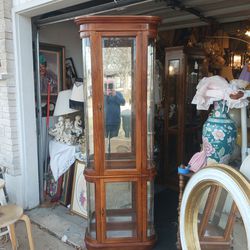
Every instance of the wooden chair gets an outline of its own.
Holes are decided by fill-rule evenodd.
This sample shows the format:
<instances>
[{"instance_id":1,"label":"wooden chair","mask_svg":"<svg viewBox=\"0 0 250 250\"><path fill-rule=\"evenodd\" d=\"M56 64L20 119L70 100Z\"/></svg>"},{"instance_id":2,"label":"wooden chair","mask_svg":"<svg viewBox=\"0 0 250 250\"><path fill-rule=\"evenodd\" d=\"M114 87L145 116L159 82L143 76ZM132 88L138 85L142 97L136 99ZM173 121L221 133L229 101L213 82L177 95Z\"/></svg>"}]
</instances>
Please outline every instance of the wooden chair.
<instances>
[{"instance_id":1,"label":"wooden chair","mask_svg":"<svg viewBox=\"0 0 250 250\"><path fill-rule=\"evenodd\" d=\"M23 215L23 211L22 207L15 205L2 205L4 206L0 206L0 228L9 227L11 243L12 243L12 249L15 250L17 249L17 245L15 233L15 223L19 220L21 220L25 222L27 231L30 250L35 250L31 231L31 224L28 216L24 214Z\"/></svg>"}]
</instances>

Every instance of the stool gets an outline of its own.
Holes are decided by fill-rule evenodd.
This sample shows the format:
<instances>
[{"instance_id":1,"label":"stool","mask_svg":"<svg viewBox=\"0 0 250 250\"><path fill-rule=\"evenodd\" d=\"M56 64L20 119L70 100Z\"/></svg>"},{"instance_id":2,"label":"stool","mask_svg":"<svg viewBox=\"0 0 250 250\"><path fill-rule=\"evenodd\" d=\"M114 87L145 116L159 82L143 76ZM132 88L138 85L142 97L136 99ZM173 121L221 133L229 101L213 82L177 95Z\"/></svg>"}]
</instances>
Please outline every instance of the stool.
<instances>
[{"instance_id":1,"label":"stool","mask_svg":"<svg viewBox=\"0 0 250 250\"><path fill-rule=\"evenodd\" d=\"M17 249L17 245L15 233L15 224L18 220L22 220L25 222L26 226L30 250L34 250L34 245L32 237L31 229L31 225L29 217L27 215L23 214L23 210L22 207L15 205L2 205L4 206L0 206L0 228L5 227L9 227L10 231L10 237L12 245L12 249L15 250Z\"/></svg>"}]
</instances>

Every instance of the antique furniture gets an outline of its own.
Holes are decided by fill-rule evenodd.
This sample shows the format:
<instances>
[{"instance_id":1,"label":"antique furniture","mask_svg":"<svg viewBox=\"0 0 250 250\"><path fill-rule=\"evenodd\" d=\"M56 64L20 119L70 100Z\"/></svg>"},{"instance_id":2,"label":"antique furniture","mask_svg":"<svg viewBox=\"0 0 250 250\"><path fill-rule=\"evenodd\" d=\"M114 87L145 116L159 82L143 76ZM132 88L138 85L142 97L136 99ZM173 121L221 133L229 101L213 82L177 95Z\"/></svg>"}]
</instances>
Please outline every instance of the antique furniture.
<instances>
[{"instance_id":1,"label":"antique furniture","mask_svg":"<svg viewBox=\"0 0 250 250\"><path fill-rule=\"evenodd\" d=\"M22 207L15 205L2 205L4 206L0 206L0 228L9 227L9 230L12 247L13 250L17 249L17 244L15 234L15 223L19 220L20 220L24 221L26 226L30 250L34 250L34 244L32 236L30 219L27 215L23 214L23 210Z\"/></svg>"},{"instance_id":2,"label":"antique furniture","mask_svg":"<svg viewBox=\"0 0 250 250\"><path fill-rule=\"evenodd\" d=\"M198 233L201 249L206 249L210 250L219 249L228 250L232 249L232 232L237 211L237 207L234 202L230 203L228 201L230 197L227 197L228 195L223 188L218 185L207 185L207 194L204 196L205 191L200 197L203 202L199 202L199 207L197 204L198 218L196 221L198 229ZM179 174L179 204L178 208L179 224L180 222L181 204L183 197L183 191L188 180L195 174L191 172L188 174ZM226 202L230 204L229 212L227 217L225 216L222 218L227 222L221 223L220 221L222 217L222 209L226 206ZM181 239L180 232L180 227L177 233L177 248L182 250L180 239Z\"/></svg>"},{"instance_id":3,"label":"antique furniture","mask_svg":"<svg viewBox=\"0 0 250 250\"><path fill-rule=\"evenodd\" d=\"M164 99L165 99L165 126L164 131L165 157L164 161L165 169L165 184L171 188L177 189L178 185L177 172L176 173L177 166L183 163L186 165L194 153L200 151L202 125L206 117L204 113L196 110L196 106L191 103L196 91L196 87L200 79L205 76L207 72L207 68L204 63L205 55L203 50L195 48L172 47L165 49L165 76L166 82Z\"/></svg>"},{"instance_id":4,"label":"antique furniture","mask_svg":"<svg viewBox=\"0 0 250 250\"><path fill-rule=\"evenodd\" d=\"M85 238L87 249L151 249L155 241L153 202L153 192L154 178L156 173L153 161L153 122L154 114L153 91L155 43L157 23L161 20L157 17L139 16L91 16L76 18L76 22L80 27L80 35L82 39L83 53L85 98L86 102L86 115L87 167L84 172L87 183L88 201L88 226ZM109 121L114 120L112 125Z\"/></svg>"}]
</instances>

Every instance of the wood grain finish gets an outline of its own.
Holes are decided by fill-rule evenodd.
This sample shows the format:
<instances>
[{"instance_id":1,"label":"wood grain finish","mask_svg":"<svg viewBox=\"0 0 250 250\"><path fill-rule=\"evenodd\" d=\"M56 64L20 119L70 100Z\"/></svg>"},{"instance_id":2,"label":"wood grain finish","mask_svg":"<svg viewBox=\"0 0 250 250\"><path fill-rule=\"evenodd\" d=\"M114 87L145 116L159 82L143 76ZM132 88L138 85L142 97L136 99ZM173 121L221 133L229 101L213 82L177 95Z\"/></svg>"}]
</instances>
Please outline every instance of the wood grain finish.
<instances>
[{"instance_id":1,"label":"wood grain finish","mask_svg":"<svg viewBox=\"0 0 250 250\"><path fill-rule=\"evenodd\" d=\"M80 28L80 37L83 38L89 37L91 46L91 70L93 89L92 97L94 136L94 157L89 159L88 166L85 170L85 177L87 182L95 183L94 209L89 217L90 232L96 232L96 237L94 238L93 234L86 232L85 241L87 249L126 250L130 249L143 250L152 249L156 239L155 235L148 234L148 227L152 227L152 221L148 221L148 216L150 210L147 206L148 202L149 183L153 181L156 173L153 163L147 159L147 76L148 42L149 38L155 38L157 33L157 28L160 18L148 16L85 16L74 19L76 23ZM135 62L132 71L133 87L131 91L132 121L131 142L132 140L131 152L119 153L115 153L111 152L108 159L105 149L103 78L104 72L102 38L109 38L117 37L128 38L135 38ZM124 191L113 190L116 184L126 186L127 184L129 204L124 204L125 207L112 203L113 198L123 200L118 195ZM131 55L133 59L134 48L131 47ZM121 38L121 46L127 46ZM111 204L107 203L111 200Z\"/></svg>"}]
</instances>

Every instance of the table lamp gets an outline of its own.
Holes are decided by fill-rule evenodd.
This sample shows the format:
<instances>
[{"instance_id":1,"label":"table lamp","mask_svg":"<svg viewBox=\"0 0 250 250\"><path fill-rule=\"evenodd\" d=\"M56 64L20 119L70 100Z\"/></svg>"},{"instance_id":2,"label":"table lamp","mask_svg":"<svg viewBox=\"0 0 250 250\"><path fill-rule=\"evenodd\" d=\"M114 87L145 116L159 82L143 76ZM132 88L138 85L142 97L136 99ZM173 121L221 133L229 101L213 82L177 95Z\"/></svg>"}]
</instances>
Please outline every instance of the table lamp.
<instances>
[{"instance_id":1,"label":"table lamp","mask_svg":"<svg viewBox=\"0 0 250 250\"><path fill-rule=\"evenodd\" d=\"M70 89L68 90L64 90L59 92L57 99L53 116L60 116L68 114L75 112L79 111L78 110L70 108L70 106L69 102L72 92L72 90Z\"/></svg>"},{"instance_id":2,"label":"table lamp","mask_svg":"<svg viewBox=\"0 0 250 250\"><path fill-rule=\"evenodd\" d=\"M75 82L73 86L72 93L69 101L70 107L70 108L78 110L84 110L84 96L83 79L81 78L76 78Z\"/></svg>"}]
</instances>

